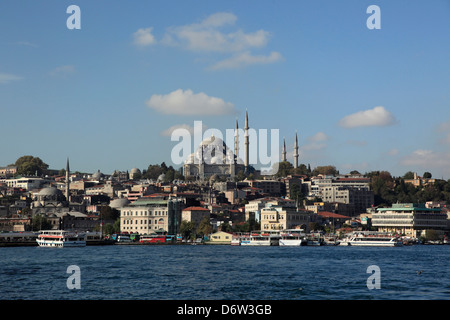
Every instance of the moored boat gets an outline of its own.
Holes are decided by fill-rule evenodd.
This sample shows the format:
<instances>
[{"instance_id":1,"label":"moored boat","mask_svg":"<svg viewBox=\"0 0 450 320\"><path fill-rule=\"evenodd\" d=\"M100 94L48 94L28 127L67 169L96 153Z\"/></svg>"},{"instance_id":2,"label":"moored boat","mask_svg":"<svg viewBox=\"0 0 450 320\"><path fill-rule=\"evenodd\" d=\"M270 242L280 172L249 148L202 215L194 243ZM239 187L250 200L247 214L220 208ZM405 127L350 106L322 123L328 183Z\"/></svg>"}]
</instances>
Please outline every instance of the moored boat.
<instances>
[{"instance_id":1,"label":"moored boat","mask_svg":"<svg viewBox=\"0 0 450 320\"><path fill-rule=\"evenodd\" d=\"M267 232L253 232L248 235L240 237L240 245L243 246L247 245L252 246L278 246L279 244L280 236L276 234L274 234Z\"/></svg>"},{"instance_id":2,"label":"moored boat","mask_svg":"<svg viewBox=\"0 0 450 320\"><path fill-rule=\"evenodd\" d=\"M288 229L281 233L279 241L279 245L282 246L302 246L307 244L306 235L301 229Z\"/></svg>"},{"instance_id":3,"label":"moored boat","mask_svg":"<svg viewBox=\"0 0 450 320\"><path fill-rule=\"evenodd\" d=\"M39 246L44 247L82 247L86 246L86 235L81 233L80 234L75 232L63 230L41 230L36 240Z\"/></svg>"},{"instance_id":4,"label":"moored boat","mask_svg":"<svg viewBox=\"0 0 450 320\"><path fill-rule=\"evenodd\" d=\"M310 246L320 246L324 245L324 237L322 232L314 232L314 231L306 235L307 245Z\"/></svg>"},{"instance_id":5,"label":"moored boat","mask_svg":"<svg viewBox=\"0 0 450 320\"><path fill-rule=\"evenodd\" d=\"M340 245L355 246L385 246L389 247L398 246L402 246L403 244L402 240L397 236L390 233L373 231L355 231L350 234L340 242Z\"/></svg>"}]
</instances>

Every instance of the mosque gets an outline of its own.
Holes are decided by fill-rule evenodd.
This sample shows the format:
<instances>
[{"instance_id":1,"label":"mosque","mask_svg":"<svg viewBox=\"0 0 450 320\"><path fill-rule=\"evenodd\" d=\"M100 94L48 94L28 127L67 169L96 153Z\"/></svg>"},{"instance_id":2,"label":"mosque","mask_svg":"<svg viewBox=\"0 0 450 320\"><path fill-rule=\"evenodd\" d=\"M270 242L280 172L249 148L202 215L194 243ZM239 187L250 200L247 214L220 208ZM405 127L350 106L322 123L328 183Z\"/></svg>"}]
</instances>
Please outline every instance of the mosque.
<instances>
[{"instance_id":1,"label":"mosque","mask_svg":"<svg viewBox=\"0 0 450 320\"><path fill-rule=\"evenodd\" d=\"M221 177L232 178L240 172L248 173L251 167L249 165L249 128L248 113L246 110L244 133L244 162L239 156L239 144L238 123L237 119L234 138L234 151L229 148L223 140L213 135L203 140L194 153L190 154L185 161L183 165L183 175L187 178L192 178L202 181L216 175ZM294 154L294 168L298 168L298 157L299 159L297 133L295 137ZM282 161L286 161L286 146L283 140Z\"/></svg>"}]
</instances>

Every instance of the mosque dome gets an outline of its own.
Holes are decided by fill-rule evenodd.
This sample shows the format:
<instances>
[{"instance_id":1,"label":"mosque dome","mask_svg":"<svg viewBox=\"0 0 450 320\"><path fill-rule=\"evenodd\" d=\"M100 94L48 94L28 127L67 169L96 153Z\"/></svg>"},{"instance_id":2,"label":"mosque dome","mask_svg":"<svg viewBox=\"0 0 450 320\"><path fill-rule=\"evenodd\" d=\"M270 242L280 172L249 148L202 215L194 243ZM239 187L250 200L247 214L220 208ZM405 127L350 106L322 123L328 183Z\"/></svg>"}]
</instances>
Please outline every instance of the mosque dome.
<instances>
[{"instance_id":1,"label":"mosque dome","mask_svg":"<svg viewBox=\"0 0 450 320\"><path fill-rule=\"evenodd\" d=\"M136 168L132 168L130 171L130 174L141 173L140 169Z\"/></svg>"},{"instance_id":2,"label":"mosque dome","mask_svg":"<svg viewBox=\"0 0 450 320\"><path fill-rule=\"evenodd\" d=\"M126 206L131 202L127 199L123 198L119 198L111 201L109 205L110 207L116 209L121 208Z\"/></svg>"},{"instance_id":3,"label":"mosque dome","mask_svg":"<svg viewBox=\"0 0 450 320\"><path fill-rule=\"evenodd\" d=\"M194 153L190 154L185 160L185 164L201 163L201 159L203 159L203 162L207 164L228 164L232 163L234 157L234 153L225 143L222 139L211 135L211 137L204 139ZM239 164L243 164L243 162L239 157L236 162Z\"/></svg>"},{"instance_id":4,"label":"mosque dome","mask_svg":"<svg viewBox=\"0 0 450 320\"><path fill-rule=\"evenodd\" d=\"M158 176L157 181L157 182L161 182L164 181L165 177L165 175L163 172L162 174Z\"/></svg>"},{"instance_id":5,"label":"mosque dome","mask_svg":"<svg viewBox=\"0 0 450 320\"><path fill-rule=\"evenodd\" d=\"M96 180L103 178L104 176L100 171L99 169L97 172L92 175L92 178Z\"/></svg>"},{"instance_id":6,"label":"mosque dome","mask_svg":"<svg viewBox=\"0 0 450 320\"><path fill-rule=\"evenodd\" d=\"M58 189L54 187L48 187L40 190L38 194L40 196L57 196L62 195L62 192Z\"/></svg>"}]
</instances>

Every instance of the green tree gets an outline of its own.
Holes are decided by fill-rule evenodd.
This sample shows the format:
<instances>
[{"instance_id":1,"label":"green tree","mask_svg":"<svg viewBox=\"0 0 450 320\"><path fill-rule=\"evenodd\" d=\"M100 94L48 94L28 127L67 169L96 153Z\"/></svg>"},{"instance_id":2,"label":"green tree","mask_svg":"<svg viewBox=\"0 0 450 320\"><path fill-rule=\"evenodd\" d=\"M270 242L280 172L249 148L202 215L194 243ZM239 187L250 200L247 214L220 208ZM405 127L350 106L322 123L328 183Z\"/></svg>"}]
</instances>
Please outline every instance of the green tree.
<instances>
[{"instance_id":1,"label":"green tree","mask_svg":"<svg viewBox=\"0 0 450 320\"><path fill-rule=\"evenodd\" d=\"M430 179L432 178L432 174L430 172L426 172L423 174L423 178Z\"/></svg>"},{"instance_id":2,"label":"green tree","mask_svg":"<svg viewBox=\"0 0 450 320\"><path fill-rule=\"evenodd\" d=\"M313 176L320 175L318 174L327 175L335 175L339 174L339 171L335 168L337 167L330 165L326 165L328 166L319 166L314 169L312 173Z\"/></svg>"},{"instance_id":3,"label":"green tree","mask_svg":"<svg viewBox=\"0 0 450 320\"><path fill-rule=\"evenodd\" d=\"M213 228L210 222L210 220L209 216L205 216L201 221L198 228L197 229L197 234L202 236L202 237L207 235L213 232Z\"/></svg>"},{"instance_id":4,"label":"green tree","mask_svg":"<svg viewBox=\"0 0 450 320\"><path fill-rule=\"evenodd\" d=\"M106 220L115 220L119 218L120 218L120 212L116 209L112 208L109 206L102 206L100 210L101 219Z\"/></svg>"},{"instance_id":5,"label":"green tree","mask_svg":"<svg viewBox=\"0 0 450 320\"><path fill-rule=\"evenodd\" d=\"M17 168L17 173L23 175L41 175L45 173L45 170L47 170L49 166L45 163L38 157L34 157L29 155L25 156L23 156L17 159L15 163L15 165Z\"/></svg>"},{"instance_id":6,"label":"green tree","mask_svg":"<svg viewBox=\"0 0 450 320\"><path fill-rule=\"evenodd\" d=\"M403 179L414 179L414 173L411 171L409 171L405 173L403 177Z\"/></svg>"},{"instance_id":7,"label":"green tree","mask_svg":"<svg viewBox=\"0 0 450 320\"><path fill-rule=\"evenodd\" d=\"M32 226L31 224L32 231L35 231L52 229L52 225L45 216L38 214L40 215L35 215L32 220Z\"/></svg>"},{"instance_id":8,"label":"green tree","mask_svg":"<svg viewBox=\"0 0 450 320\"><path fill-rule=\"evenodd\" d=\"M293 165L289 162L287 161L283 161L278 163L278 170L275 175L278 177L285 177L291 174L292 174L293 169ZM277 165L276 163L275 166Z\"/></svg>"},{"instance_id":9,"label":"green tree","mask_svg":"<svg viewBox=\"0 0 450 320\"><path fill-rule=\"evenodd\" d=\"M195 229L195 225L193 222L189 222L183 219L180 225L180 232L184 239L188 239L192 237L190 236L193 235Z\"/></svg>"}]
</instances>

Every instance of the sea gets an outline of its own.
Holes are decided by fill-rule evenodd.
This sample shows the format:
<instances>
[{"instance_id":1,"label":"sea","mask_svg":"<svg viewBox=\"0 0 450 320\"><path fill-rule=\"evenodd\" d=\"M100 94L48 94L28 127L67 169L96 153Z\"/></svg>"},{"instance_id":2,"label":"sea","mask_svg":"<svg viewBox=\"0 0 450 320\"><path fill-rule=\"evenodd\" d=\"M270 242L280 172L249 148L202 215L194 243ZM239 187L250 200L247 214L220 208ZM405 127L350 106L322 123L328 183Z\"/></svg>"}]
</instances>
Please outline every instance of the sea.
<instances>
[{"instance_id":1,"label":"sea","mask_svg":"<svg viewBox=\"0 0 450 320\"><path fill-rule=\"evenodd\" d=\"M329 246L279 247L215 245L108 245L76 248L13 247L0 249L0 300L178 300L182 301L203 300L238 300L242 301L299 300L450 300L450 245L418 245L398 247L355 247Z\"/></svg>"}]
</instances>

